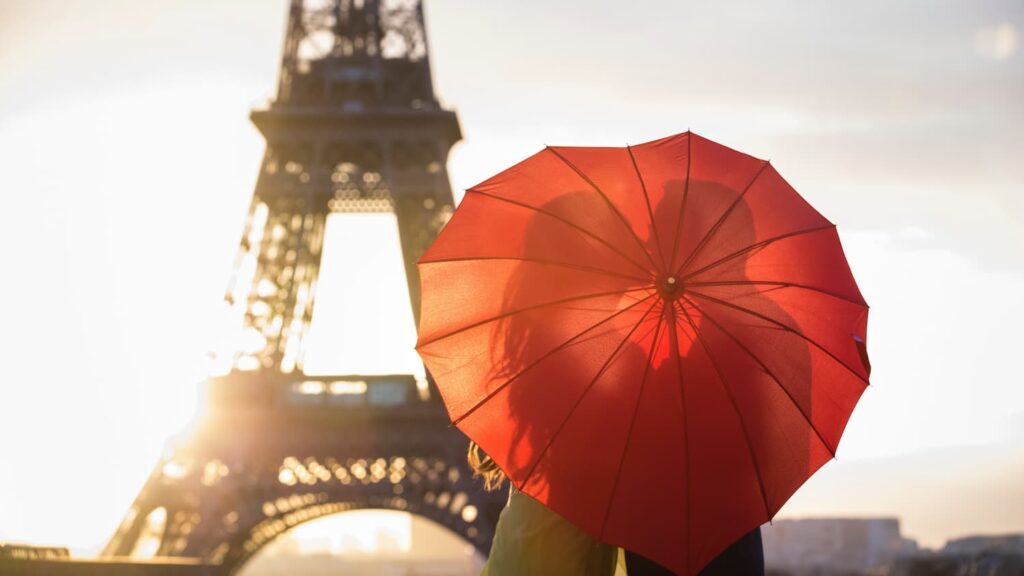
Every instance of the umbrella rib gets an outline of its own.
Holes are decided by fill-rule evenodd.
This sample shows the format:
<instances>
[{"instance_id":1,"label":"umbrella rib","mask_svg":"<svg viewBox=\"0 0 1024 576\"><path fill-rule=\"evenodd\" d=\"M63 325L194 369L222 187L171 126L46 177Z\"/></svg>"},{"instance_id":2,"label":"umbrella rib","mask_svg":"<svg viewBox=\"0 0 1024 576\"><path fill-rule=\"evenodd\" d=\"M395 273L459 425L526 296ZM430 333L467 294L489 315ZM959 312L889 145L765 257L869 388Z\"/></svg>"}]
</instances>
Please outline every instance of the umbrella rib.
<instances>
[{"instance_id":1,"label":"umbrella rib","mask_svg":"<svg viewBox=\"0 0 1024 576\"><path fill-rule=\"evenodd\" d=\"M539 463L544 457L559 435L564 429L569 420L581 404L586 395L611 364L621 349L640 325L644 322L647 316L658 304L657 299L644 313L636 323L623 338L585 388L558 427L552 434L547 443L535 460L521 483L522 488L526 486Z\"/></svg>"},{"instance_id":2,"label":"umbrella rib","mask_svg":"<svg viewBox=\"0 0 1024 576\"><path fill-rule=\"evenodd\" d=\"M682 372L682 362L678 348L677 317L674 306L669 305L668 309L671 314L672 326L670 330L670 344L675 360L680 396L682 422L685 471L686 499L686 513L687 517L686 528L687 573L690 573L690 559L692 550L691 469L689 442L690 432L684 382Z\"/></svg>"},{"instance_id":3,"label":"umbrella rib","mask_svg":"<svg viewBox=\"0 0 1024 576\"><path fill-rule=\"evenodd\" d=\"M634 240L653 268L657 270L658 268L650 254L636 233L625 218L602 190L583 172L570 161L552 147L548 146L547 149L569 167L599 194L608 206L618 218Z\"/></svg>"},{"instance_id":4,"label":"umbrella rib","mask_svg":"<svg viewBox=\"0 0 1024 576\"><path fill-rule=\"evenodd\" d=\"M683 296L701 315L709 320L720 330L742 349L748 356L758 364L761 368L778 386L802 416L809 426L815 433L818 438L834 458L835 456L835 450L826 440L805 411L773 372L742 342L732 332L728 330L718 322L709 314L690 299L685 296Z\"/></svg>"},{"instance_id":5,"label":"umbrella rib","mask_svg":"<svg viewBox=\"0 0 1024 576\"><path fill-rule=\"evenodd\" d=\"M638 342L642 341L655 332L653 328L646 331L639 337L637 339ZM650 320L650 318L643 318L640 323L646 322ZM657 328L657 326L654 327Z\"/></svg>"},{"instance_id":6,"label":"umbrella rib","mask_svg":"<svg viewBox=\"0 0 1024 576\"><path fill-rule=\"evenodd\" d=\"M659 314L651 347L641 380L637 397L623 449L621 453L613 486L611 491L599 534L599 538L603 538L606 527L622 475L622 469L630 444L648 375L650 370L654 354L657 349L659 342L661 327L664 319L663 315Z\"/></svg>"},{"instance_id":7,"label":"umbrella rib","mask_svg":"<svg viewBox=\"0 0 1024 576\"><path fill-rule=\"evenodd\" d=\"M861 306L865 305L864 303L855 301L838 294L831 291L804 284L788 282L761 280L749 280L745 281L730 281L708 282L701 282L687 283L686 287L706 287L723 286L746 285L758 285L775 286L778 288L798 288L823 294L848 303Z\"/></svg>"},{"instance_id":8,"label":"umbrella rib","mask_svg":"<svg viewBox=\"0 0 1024 576\"><path fill-rule=\"evenodd\" d=\"M649 290L651 287L639 287L636 288L613 290L586 294L563 298L545 302L506 312L466 325L447 333L439 335L419 343L415 346L417 350L441 340L488 323L528 311L549 306L575 301L582 300L615 294L622 294L644 290Z\"/></svg>"},{"instance_id":9,"label":"umbrella rib","mask_svg":"<svg viewBox=\"0 0 1024 576\"><path fill-rule=\"evenodd\" d=\"M752 463L756 473L767 519L771 518L772 514L770 510L762 472L750 437L750 433L740 412L734 396L728 385L718 362L696 325L684 307L680 303L679 307L696 335L699 342L711 361L723 390L726 394L740 424Z\"/></svg>"},{"instance_id":10,"label":"umbrella rib","mask_svg":"<svg viewBox=\"0 0 1024 576\"><path fill-rule=\"evenodd\" d=\"M816 347L827 355L840 365L845 368L858 379L867 385L868 381L857 373L856 371L819 343L791 327L776 320L745 307L693 290L688 290L688 292L695 295L717 303L734 309L771 323L777 326L781 329L796 335Z\"/></svg>"},{"instance_id":11,"label":"umbrella rib","mask_svg":"<svg viewBox=\"0 0 1024 576\"><path fill-rule=\"evenodd\" d=\"M617 248L606 240L598 236L592 232L562 217L547 210L508 198L473 189L467 189L466 193L474 193L540 213L550 217L594 239L622 258L635 266L646 274L650 274L649 270L622 252Z\"/></svg>"},{"instance_id":12,"label":"umbrella rib","mask_svg":"<svg viewBox=\"0 0 1024 576\"><path fill-rule=\"evenodd\" d=\"M726 262L749 252L762 248L779 241L796 236L820 231L836 227L833 223L828 225L800 230L780 235L770 238L764 240L727 255L695 271L687 273L681 280L685 280L714 268Z\"/></svg>"},{"instance_id":13,"label":"umbrella rib","mask_svg":"<svg viewBox=\"0 0 1024 576\"><path fill-rule=\"evenodd\" d=\"M688 132L687 139L687 156L686 177L684 187L683 195L677 219L675 230L675 237L672 244L672 254L668 266L670 266L675 262L684 215L685 209L687 202L691 176L692 156L692 144L693 134Z\"/></svg>"},{"instance_id":14,"label":"umbrella rib","mask_svg":"<svg viewBox=\"0 0 1024 576\"><path fill-rule=\"evenodd\" d=\"M667 270L668 265L665 261L662 249L662 245L656 224L649 196L645 182L640 171L634 155L632 151L631 146L627 145L626 149L639 181L643 194L650 221L650 225L654 235L659 258L661 262L661 266L660 270Z\"/></svg>"},{"instance_id":15,"label":"umbrella rib","mask_svg":"<svg viewBox=\"0 0 1024 576\"><path fill-rule=\"evenodd\" d=\"M420 265L439 263L491 260L510 260L528 262L598 273L610 276L642 282L649 282L651 278L643 278L611 271L603 268L574 264L560 261L510 256L473 256L469 257L458 257L434 259L419 262Z\"/></svg>"},{"instance_id":16,"label":"umbrella rib","mask_svg":"<svg viewBox=\"0 0 1024 576\"><path fill-rule=\"evenodd\" d=\"M696 257L700 253L724 222L770 164L768 161L764 161L748 184L705 235L676 271L674 275L678 276Z\"/></svg>"},{"instance_id":17,"label":"umbrella rib","mask_svg":"<svg viewBox=\"0 0 1024 576\"><path fill-rule=\"evenodd\" d=\"M641 303L653 297L657 293L653 293L637 301L592 325L542 355L517 372L469 408L457 418L452 421L452 425L457 425L491 399L526 372L557 352L568 346L595 328L634 308Z\"/></svg>"},{"instance_id":18,"label":"umbrella rib","mask_svg":"<svg viewBox=\"0 0 1024 576\"><path fill-rule=\"evenodd\" d=\"M614 332L619 332L618 328L612 327L599 332L594 331L585 338L578 339L570 344L575 346L585 344L593 340L604 337ZM650 331L644 333L640 340L641 340L651 333Z\"/></svg>"}]
</instances>

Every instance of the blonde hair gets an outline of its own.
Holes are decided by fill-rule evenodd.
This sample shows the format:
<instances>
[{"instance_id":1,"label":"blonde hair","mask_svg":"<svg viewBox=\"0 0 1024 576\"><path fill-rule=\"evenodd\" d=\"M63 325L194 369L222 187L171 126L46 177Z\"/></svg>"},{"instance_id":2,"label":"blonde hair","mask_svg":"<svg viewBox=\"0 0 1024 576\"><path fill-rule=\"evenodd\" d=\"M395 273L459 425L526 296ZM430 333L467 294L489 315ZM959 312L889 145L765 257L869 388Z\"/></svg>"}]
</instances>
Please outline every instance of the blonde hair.
<instances>
[{"instance_id":1,"label":"blonde hair","mask_svg":"<svg viewBox=\"0 0 1024 576\"><path fill-rule=\"evenodd\" d=\"M498 466L472 439L469 443L467 453L467 460L470 466L473 470L473 476L483 478L485 491L493 491L499 489L507 477Z\"/></svg>"}]
</instances>

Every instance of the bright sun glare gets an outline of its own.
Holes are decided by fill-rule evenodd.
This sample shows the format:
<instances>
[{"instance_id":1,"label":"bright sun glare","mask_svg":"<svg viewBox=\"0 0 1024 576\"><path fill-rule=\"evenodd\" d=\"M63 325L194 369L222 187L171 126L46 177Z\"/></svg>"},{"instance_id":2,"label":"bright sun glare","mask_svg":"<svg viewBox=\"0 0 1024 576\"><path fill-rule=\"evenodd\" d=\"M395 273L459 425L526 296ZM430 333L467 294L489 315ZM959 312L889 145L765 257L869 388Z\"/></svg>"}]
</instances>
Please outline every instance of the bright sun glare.
<instances>
[{"instance_id":1,"label":"bright sun glare","mask_svg":"<svg viewBox=\"0 0 1024 576\"><path fill-rule=\"evenodd\" d=\"M397 373L423 375L422 364L415 352L416 331L408 293L396 218L393 213L344 214L329 215L326 228L320 276L309 337L305 342L305 373L313 375L351 374L369 375Z\"/></svg>"}]
</instances>

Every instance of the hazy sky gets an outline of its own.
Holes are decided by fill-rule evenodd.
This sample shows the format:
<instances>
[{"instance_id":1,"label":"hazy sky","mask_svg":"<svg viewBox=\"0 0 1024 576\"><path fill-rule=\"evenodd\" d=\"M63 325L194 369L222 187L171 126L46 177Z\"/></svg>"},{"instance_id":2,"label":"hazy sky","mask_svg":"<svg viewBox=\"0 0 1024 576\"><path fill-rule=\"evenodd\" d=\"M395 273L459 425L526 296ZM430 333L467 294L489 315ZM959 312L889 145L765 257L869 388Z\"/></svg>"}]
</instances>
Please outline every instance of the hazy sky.
<instances>
[{"instance_id":1,"label":"hazy sky","mask_svg":"<svg viewBox=\"0 0 1024 576\"><path fill-rule=\"evenodd\" d=\"M900 514L906 532L930 545L967 532L1024 530L1024 378L1020 377L1024 295L1024 6L1018 0L967 0L704 2L665 0L629 3L591 0L491 2L428 0L426 8L436 91L459 114L466 140L455 147L449 167L457 199L463 190L547 144L623 145L691 129L724 144L767 159L830 220L837 222L854 273L871 308L869 337L874 383L855 412L837 456L783 508L782 515ZM284 28L287 0L149 1L0 0L0 255L5 263L0 299L7 304L0 339L0 439L0 538L95 549L111 534L173 433L181 431L194 412L204 353L213 345L209 328L226 283L264 145L246 114L273 95Z\"/></svg>"}]
</instances>

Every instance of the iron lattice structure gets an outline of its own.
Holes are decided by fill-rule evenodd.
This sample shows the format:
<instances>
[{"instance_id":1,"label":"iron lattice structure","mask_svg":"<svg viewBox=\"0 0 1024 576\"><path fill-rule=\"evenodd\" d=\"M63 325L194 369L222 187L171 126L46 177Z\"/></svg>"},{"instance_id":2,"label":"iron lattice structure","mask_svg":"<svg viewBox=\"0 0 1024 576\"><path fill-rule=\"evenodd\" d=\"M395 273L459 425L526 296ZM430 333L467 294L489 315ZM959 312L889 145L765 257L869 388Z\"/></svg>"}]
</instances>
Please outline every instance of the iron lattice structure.
<instances>
[{"instance_id":1,"label":"iron lattice structure","mask_svg":"<svg viewBox=\"0 0 1024 576\"><path fill-rule=\"evenodd\" d=\"M258 345L221 356L231 371L208 381L208 413L191 437L155 469L104 552L105 557L141 555L197 557L232 574L268 542L302 522L346 510L378 508L406 511L426 517L464 537L486 555L504 496L483 492L465 464L466 438L450 426L439 395L409 374L314 376L303 374L303 340L310 328L327 216L334 212L393 212L397 219L411 305L418 323L419 281L415 263L454 211L446 167L448 150L461 136L455 113L441 107L433 91L422 8L418 0L291 0L277 98L250 116L268 142L225 301Z\"/></svg>"}]
</instances>

